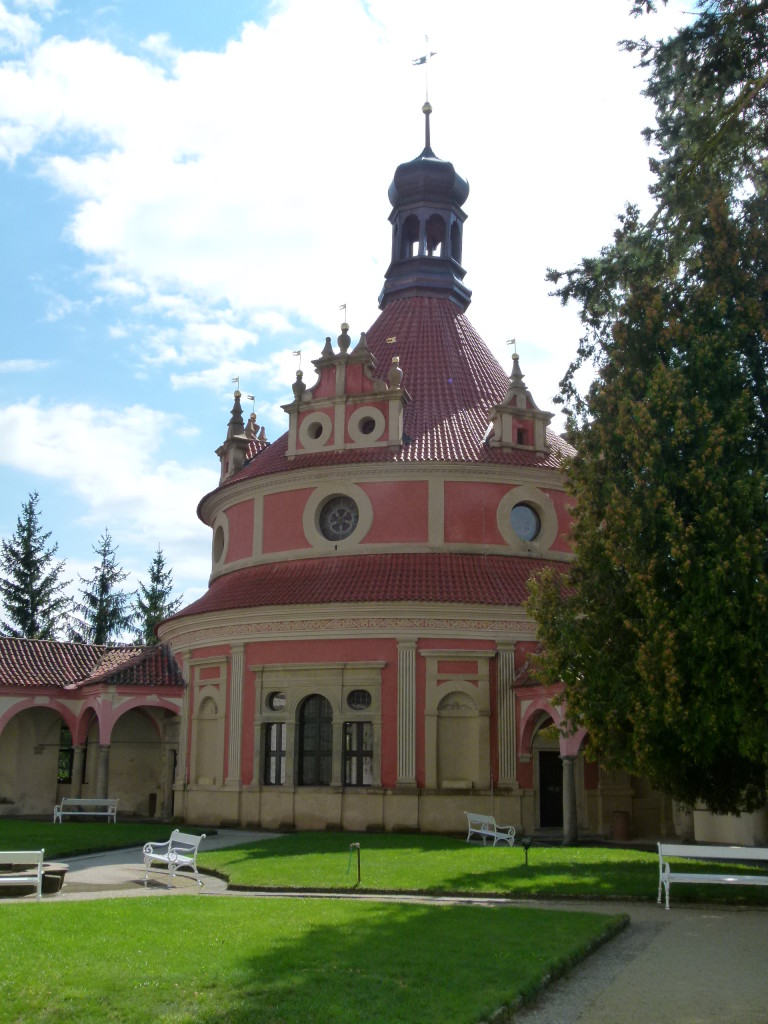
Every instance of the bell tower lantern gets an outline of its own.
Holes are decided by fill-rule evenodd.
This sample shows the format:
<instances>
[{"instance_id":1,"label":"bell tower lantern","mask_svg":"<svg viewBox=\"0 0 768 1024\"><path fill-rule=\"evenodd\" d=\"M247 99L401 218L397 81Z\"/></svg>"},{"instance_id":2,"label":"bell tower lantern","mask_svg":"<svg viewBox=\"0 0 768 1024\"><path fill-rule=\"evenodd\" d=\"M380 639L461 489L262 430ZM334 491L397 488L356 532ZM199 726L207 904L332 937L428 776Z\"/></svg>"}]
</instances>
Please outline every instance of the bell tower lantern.
<instances>
[{"instance_id":1,"label":"bell tower lantern","mask_svg":"<svg viewBox=\"0 0 768 1024\"><path fill-rule=\"evenodd\" d=\"M463 283L465 272L461 265L463 224L467 216L462 207L469 193L469 183L456 172L452 163L438 158L430 146L430 123L431 105L427 101L422 108L425 118L425 147L418 157L397 167L388 195L393 208L389 218L392 225L392 250L391 261L379 299L379 306L383 310L391 299L417 295L429 295L449 298L464 312L470 303L471 292Z\"/></svg>"}]
</instances>

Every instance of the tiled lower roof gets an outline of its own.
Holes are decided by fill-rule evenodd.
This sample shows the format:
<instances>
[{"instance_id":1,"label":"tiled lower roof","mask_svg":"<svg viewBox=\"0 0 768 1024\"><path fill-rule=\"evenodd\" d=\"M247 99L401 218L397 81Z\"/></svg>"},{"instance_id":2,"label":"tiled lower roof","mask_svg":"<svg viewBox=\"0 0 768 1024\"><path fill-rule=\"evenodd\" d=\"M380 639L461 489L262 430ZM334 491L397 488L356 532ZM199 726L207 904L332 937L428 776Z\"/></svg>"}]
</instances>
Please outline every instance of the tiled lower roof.
<instances>
[{"instance_id":1,"label":"tiled lower roof","mask_svg":"<svg viewBox=\"0 0 768 1024\"><path fill-rule=\"evenodd\" d=\"M414 296L390 301L367 333L366 342L377 363L376 375L385 381L394 355L399 356L404 386L412 400L405 406L403 431L407 442L400 448L378 447L303 454L292 460L286 459L287 433L268 446L250 450L251 461L224 486L239 480L303 467L330 466L354 463L442 461L558 468L572 448L552 430L547 431L549 451L543 454L527 450L492 447L484 443L489 425L488 411L506 398L510 379L465 315L448 298Z\"/></svg>"},{"instance_id":2,"label":"tiled lower roof","mask_svg":"<svg viewBox=\"0 0 768 1024\"><path fill-rule=\"evenodd\" d=\"M32 688L55 687L79 687L96 683L108 685L176 687L184 685L183 676L165 644L146 647L134 646L103 646L61 641L0 637L0 686Z\"/></svg>"},{"instance_id":3,"label":"tiled lower roof","mask_svg":"<svg viewBox=\"0 0 768 1024\"><path fill-rule=\"evenodd\" d=\"M307 604L421 602L475 604L489 606L521 606L528 597L527 582L534 573L547 566L562 567L563 563L516 557L437 553L404 553L340 556L272 563L237 570L214 579L205 594L173 618L243 608L276 607Z\"/></svg>"}]
</instances>

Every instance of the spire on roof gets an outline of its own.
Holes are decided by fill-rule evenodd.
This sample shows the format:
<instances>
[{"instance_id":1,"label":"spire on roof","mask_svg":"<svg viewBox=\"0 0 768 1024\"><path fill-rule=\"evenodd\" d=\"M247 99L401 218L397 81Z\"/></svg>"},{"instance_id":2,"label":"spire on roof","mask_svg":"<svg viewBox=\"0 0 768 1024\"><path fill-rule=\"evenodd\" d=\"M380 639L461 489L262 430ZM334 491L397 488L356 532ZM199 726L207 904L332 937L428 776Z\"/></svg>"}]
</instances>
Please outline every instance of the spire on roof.
<instances>
[{"instance_id":1,"label":"spire on roof","mask_svg":"<svg viewBox=\"0 0 768 1024\"><path fill-rule=\"evenodd\" d=\"M398 166L389 189L389 198L393 208L389 218L393 226L391 263L386 273L384 287L379 298L379 305L383 310L393 298L422 295L450 298L463 312L468 307L472 293L463 283L465 272L461 265L463 221L467 218L462 208L469 192L469 184L456 172L452 163L438 158L431 148L430 131L431 104L427 101L422 108L425 118L425 149L413 160Z\"/></svg>"}]
</instances>

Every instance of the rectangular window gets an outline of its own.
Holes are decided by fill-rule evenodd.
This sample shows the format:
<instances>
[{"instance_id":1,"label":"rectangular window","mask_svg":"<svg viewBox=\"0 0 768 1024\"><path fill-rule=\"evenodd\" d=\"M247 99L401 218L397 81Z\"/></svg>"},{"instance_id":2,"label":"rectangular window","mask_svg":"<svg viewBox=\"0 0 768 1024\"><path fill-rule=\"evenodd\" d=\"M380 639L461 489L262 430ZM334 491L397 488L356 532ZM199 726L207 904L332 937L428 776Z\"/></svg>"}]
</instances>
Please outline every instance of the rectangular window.
<instances>
[{"instance_id":1,"label":"rectangular window","mask_svg":"<svg viewBox=\"0 0 768 1024\"><path fill-rule=\"evenodd\" d=\"M373 724L368 720L358 722L347 722L344 726L344 784L350 786L367 786L373 784Z\"/></svg>"},{"instance_id":2,"label":"rectangular window","mask_svg":"<svg viewBox=\"0 0 768 1024\"><path fill-rule=\"evenodd\" d=\"M285 783L286 746L286 723L268 723L265 728L265 762L264 785L281 785Z\"/></svg>"}]
</instances>

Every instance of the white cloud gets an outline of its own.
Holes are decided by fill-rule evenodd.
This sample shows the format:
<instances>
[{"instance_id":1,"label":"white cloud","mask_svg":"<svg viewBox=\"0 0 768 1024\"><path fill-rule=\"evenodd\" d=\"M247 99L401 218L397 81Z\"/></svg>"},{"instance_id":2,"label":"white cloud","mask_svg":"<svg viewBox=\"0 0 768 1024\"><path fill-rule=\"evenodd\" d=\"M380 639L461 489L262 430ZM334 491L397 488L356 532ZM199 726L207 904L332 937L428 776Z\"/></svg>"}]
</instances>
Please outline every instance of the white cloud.
<instances>
[{"instance_id":1,"label":"white cloud","mask_svg":"<svg viewBox=\"0 0 768 1024\"><path fill-rule=\"evenodd\" d=\"M40 28L37 22L27 14L16 14L10 11L0 0L0 51L5 50L16 52L20 50L26 50L37 44L40 36Z\"/></svg>"},{"instance_id":2,"label":"white cloud","mask_svg":"<svg viewBox=\"0 0 768 1024\"><path fill-rule=\"evenodd\" d=\"M122 544L154 547L159 543L172 554L174 567L184 561L197 566L197 579L206 577L208 570L208 530L196 519L195 510L200 497L215 487L219 477L213 469L185 465L163 453L179 449L178 439L190 437L190 430L178 417L136 405L117 410L95 408L86 404L61 404L42 408L39 399L0 408L0 435L5 439L0 454L0 464L24 471L34 464L38 477L59 482L82 503L83 512L79 520L99 531L107 523L112 534ZM29 429L32 425L44 423L44 429Z\"/></svg>"},{"instance_id":3,"label":"white cloud","mask_svg":"<svg viewBox=\"0 0 768 1024\"><path fill-rule=\"evenodd\" d=\"M29 373L48 368L53 364L49 361L29 358L31 359L20 359L4 360L0 361L0 374L5 373Z\"/></svg>"}]
</instances>

